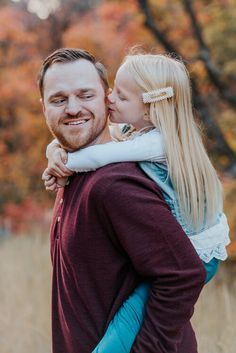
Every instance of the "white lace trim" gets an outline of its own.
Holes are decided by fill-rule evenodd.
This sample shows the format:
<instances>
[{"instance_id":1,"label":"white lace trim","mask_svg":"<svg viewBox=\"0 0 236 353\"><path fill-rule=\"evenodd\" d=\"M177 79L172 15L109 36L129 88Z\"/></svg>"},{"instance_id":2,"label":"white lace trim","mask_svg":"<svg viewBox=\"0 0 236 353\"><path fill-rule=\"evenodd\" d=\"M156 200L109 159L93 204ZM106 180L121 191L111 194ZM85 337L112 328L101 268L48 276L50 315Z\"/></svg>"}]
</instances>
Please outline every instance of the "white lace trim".
<instances>
[{"instance_id":1,"label":"white lace trim","mask_svg":"<svg viewBox=\"0 0 236 353\"><path fill-rule=\"evenodd\" d=\"M229 228L226 216L222 214L217 224L195 235L189 237L200 258L207 263L213 258L215 258L224 261L228 255L226 250L226 246L230 243L229 232Z\"/></svg>"}]
</instances>

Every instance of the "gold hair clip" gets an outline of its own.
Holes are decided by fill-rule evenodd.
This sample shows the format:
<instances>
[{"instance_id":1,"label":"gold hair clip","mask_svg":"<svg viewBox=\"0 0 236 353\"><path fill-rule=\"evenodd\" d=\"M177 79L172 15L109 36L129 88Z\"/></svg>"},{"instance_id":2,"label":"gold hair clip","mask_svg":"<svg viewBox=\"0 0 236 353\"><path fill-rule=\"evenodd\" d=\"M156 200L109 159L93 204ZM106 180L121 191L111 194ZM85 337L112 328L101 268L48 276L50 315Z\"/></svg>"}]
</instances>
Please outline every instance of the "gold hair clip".
<instances>
[{"instance_id":1,"label":"gold hair clip","mask_svg":"<svg viewBox=\"0 0 236 353\"><path fill-rule=\"evenodd\" d=\"M171 87L167 87L165 88L157 89L152 91L146 92L142 94L143 102L145 103L149 103L156 102L160 101L164 99L173 97L174 93L173 92L173 88Z\"/></svg>"}]
</instances>

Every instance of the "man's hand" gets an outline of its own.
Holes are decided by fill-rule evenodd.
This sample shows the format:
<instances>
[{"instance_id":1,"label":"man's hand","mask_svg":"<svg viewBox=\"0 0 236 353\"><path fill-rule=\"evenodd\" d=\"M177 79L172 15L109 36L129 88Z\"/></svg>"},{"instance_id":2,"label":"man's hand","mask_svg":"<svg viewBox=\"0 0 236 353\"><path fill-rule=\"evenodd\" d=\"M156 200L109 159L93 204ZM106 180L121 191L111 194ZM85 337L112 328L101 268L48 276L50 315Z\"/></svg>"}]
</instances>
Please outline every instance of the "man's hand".
<instances>
[{"instance_id":1,"label":"man's hand","mask_svg":"<svg viewBox=\"0 0 236 353\"><path fill-rule=\"evenodd\" d=\"M73 171L69 170L65 165L67 161L67 152L63 149L57 144L50 144L47 149L48 165L47 171L50 175L58 178L62 178L67 177L73 174Z\"/></svg>"}]
</instances>

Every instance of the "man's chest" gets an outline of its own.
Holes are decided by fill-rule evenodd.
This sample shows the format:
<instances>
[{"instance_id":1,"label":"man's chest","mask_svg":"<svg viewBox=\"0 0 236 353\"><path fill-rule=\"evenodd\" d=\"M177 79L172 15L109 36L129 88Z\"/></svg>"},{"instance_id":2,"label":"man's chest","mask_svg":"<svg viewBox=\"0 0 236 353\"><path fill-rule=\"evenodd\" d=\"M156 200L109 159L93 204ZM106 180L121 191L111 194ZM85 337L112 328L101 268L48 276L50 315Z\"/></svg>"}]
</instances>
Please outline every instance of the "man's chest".
<instances>
[{"instance_id":1,"label":"man's chest","mask_svg":"<svg viewBox=\"0 0 236 353\"><path fill-rule=\"evenodd\" d=\"M96 272L98 276L104 275L108 268L112 269L116 263L122 263L124 259L123 255L115 245L113 240L116 238L114 232L103 215L98 210L99 205L94 198L85 197L74 193L68 194L61 190L57 196L54 212L51 230L51 251L52 259L56 256L62 261L72 268L77 270Z\"/></svg>"}]
</instances>

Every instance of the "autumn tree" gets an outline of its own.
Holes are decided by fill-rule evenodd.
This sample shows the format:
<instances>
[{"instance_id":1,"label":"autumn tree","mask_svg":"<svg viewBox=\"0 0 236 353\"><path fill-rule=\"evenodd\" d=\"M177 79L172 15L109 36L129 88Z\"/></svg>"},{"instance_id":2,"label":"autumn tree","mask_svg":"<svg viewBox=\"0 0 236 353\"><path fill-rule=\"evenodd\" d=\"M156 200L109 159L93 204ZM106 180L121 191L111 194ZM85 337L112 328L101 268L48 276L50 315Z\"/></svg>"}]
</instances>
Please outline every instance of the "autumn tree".
<instances>
[{"instance_id":1,"label":"autumn tree","mask_svg":"<svg viewBox=\"0 0 236 353\"><path fill-rule=\"evenodd\" d=\"M236 128L235 119L235 101L236 59L235 35L236 29L235 17L236 13L235 0L215 1L159 0L128 0L100 0L80 1L74 0L58 1L59 6L48 10L48 16L44 13L38 14L29 8L29 0L24 0L14 3L9 0L0 0L0 91L1 95L0 110L0 157L1 161L0 178L1 189L0 198L0 212L3 212L6 203L21 203L28 198L44 202L49 199L41 181L41 173L46 165L45 154L45 147L52 137L48 131L42 113L36 81L38 71L43 59L57 47L81 47L90 51L109 68L109 73L111 86L117 69L131 46L139 44L149 51L168 52L183 58L191 74L194 104L205 131L207 146L218 168L230 170L231 175L235 175ZM42 0L42 4L49 6L50 1Z\"/></svg>"},{"instance_id":2,"label":"autumn tree","mask_svg":"<svg viewBox=\"0 0 236 353\"><path fill-rule=\"evenodd\" d=\"M231 86L235 85L235 81L227 83L220 70L215 63L211 54L210 45L204 40L203 28L198 18L204 9L199 3L194 8L194 2L187 0L181 1L183 10L176 1L171 3L166 2L163 7L163 2L154 1L156 3L146 0L139 0L139 6L144 15L144 25L148 28L155 38L164 48L168 52L183 58L191 72L193 65L202 64L206 78L211 86L211 91L207 93L208 99L215 95L219 96L220 100L224 102L234 109L236 108L236 97L231 92ZM214 111L211 110L205 98L206 94L206 90L202 85L202 80L199 80L196 74L191 78L193 95L193 102L207 131L208 135L212 140L214 148L221 155L229 159L229 170L234 176L236 173L236 158L235 153L228 143L223 134L216 119L214 117ZM171 22L166 21L168 11L173 14L175 10L175 18L184 19L188 26L181 26L181 29L177 29L183 37L189 39L190 43L191 51L186 51L184 46L178 44L178 39L173 36L173 30L176 35L176 25ZM227 7L225 2L218 5L218 14L222 14L222 8L228 19L231 7ZM231 20L230 29L232 30L233 24ZM182 9L185 13L185 17L183 17ZM176 21L183 24L185 21ZM209 23L212 19L208 19Z\"/></svg>"}]
</instances>

